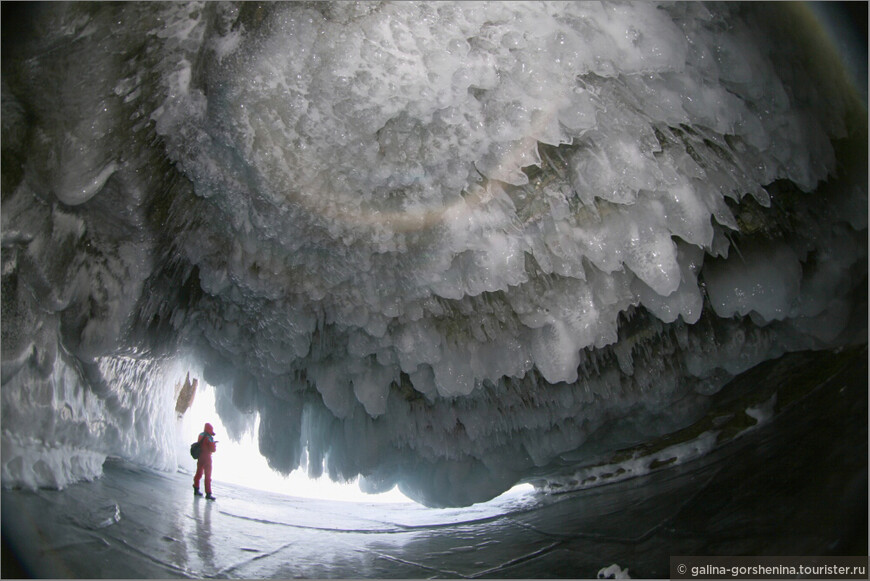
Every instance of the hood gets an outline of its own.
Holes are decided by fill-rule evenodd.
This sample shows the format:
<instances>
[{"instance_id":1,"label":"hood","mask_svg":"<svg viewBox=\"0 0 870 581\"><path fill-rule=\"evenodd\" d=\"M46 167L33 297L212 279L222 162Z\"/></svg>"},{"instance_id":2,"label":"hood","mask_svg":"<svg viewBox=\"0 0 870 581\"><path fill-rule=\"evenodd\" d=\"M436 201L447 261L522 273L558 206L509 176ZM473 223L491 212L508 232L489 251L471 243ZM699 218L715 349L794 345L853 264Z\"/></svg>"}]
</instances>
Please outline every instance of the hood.
<instances>
[{"instance_id":1,"label":"hood","mask_svg":"<svg viewBox=\"0 0 870 581\"><path fill-rule=\"evenodd\" d=\"M209 434L213 436L215 435L215 433L213 427L210 423L205 423L204 427L204 431Z\"/></svg>"}]
</instances>

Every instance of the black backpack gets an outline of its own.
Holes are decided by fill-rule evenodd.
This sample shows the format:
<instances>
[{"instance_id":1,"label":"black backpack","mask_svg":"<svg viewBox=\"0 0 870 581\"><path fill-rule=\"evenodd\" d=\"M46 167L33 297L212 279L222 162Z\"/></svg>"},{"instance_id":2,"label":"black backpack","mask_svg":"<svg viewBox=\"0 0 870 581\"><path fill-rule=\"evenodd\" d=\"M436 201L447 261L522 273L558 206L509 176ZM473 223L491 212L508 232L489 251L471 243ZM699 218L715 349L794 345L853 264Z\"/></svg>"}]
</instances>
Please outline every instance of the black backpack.
<instances>
[{"instance_id":1,"label":"black backpack","mask_svg":"<svg viewBox=\"0 0 870 581\"><path fill-rule=\"evenodd\" d=\"M190 453L193 459L198 459L200 453L201 447L201 443L202 442L198 441L191 444L190 449Z\"/></svg>"}]
</instances>

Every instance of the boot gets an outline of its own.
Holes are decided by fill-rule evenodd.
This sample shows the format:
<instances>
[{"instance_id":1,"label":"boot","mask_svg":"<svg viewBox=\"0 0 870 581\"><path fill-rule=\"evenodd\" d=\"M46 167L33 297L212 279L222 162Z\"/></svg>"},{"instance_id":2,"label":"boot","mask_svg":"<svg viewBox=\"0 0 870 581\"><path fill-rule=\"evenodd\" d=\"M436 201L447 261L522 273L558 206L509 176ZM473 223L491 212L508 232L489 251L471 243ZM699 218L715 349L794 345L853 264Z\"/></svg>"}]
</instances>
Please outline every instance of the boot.
<instances>
[{"instance_id":1,"label":"boot","mask_svg":"<svg viewBox=\"0 0 870 581\"><path fill-rule=\"evenodd\" d=\"M217 499L209 493L207 493L206 498L205 496L206 500L208 500L213 501Z\"/></svg>"},{"instance_id":2,"label":"boot","mask_svg":"<svg viewBox=\"0 0 870 581\"><path fill-rule=\"evenodd\" d=\"M199 490L195 485L193 485L194 491L194 496L199 497L203 496L201 492Z\"/></svg>"}]
</instances>

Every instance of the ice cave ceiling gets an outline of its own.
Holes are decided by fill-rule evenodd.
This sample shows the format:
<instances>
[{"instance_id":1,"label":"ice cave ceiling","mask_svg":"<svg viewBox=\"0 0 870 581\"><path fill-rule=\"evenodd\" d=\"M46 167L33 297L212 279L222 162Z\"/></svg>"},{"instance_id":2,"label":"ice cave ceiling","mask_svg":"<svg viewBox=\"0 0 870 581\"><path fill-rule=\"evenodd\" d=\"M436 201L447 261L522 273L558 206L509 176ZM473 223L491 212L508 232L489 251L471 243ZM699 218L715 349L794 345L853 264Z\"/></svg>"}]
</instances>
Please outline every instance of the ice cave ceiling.
<instances>
[{"instance_id":1,"label":"ice cave ceiling","mask_svg":"<svg viewBox=\"0 0 870 581\"><path fill-rule=\"evenodd\" d=\"M688 427L708 413L712 397L735 375L786 352L867 344L867 112L844 67L806 5L779 3L398 2L88 3L2 5L2 485L57 486L98 475L107 455L173 470L174 385L188 370L216 387L221 421L236 435L252 429L259 414L259 448L275 469L288 473L301 464L339 479L361 475L365 491L399 488L427 506L464 505L489 499L521 480L550 484L613 453Z\"/></svg>"}]
</instances>

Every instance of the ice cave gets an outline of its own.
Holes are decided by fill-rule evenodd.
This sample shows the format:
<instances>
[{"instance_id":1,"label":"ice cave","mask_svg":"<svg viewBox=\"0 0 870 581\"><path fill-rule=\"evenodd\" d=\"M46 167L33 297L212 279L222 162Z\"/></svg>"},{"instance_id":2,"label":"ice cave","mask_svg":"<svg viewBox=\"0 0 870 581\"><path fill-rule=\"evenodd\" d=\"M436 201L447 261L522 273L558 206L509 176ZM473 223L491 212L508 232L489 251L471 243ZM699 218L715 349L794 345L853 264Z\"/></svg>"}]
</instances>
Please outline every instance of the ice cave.
<instances>
[{"instance_id":1,"label":"ice cave","mask_svg":"<svg viewBox=\"0 0 870 581\"><path fill-rule=\"evenodd\" d=\"M2 477L4 562L17 555L35 576L586 577L602 573L668 577L667 554L867 554L867 3L535 2L371 2L240 2L2 3ZM226 440L254 436L272 470L358 483L366 494L397 489L417 503L391 514L387 531L423 535L412 542L368 541L365 557L336 556L326 567L296 528L294 543L242 528L277 520L316 522L335 507L307 512L278 495L234 521L241 491L204 508L191 499L181 423L191 393L178 397L187 377L210 387ZM171 550L186 538L152 509L180 489L176 510L206 532L220 550ZM347 508L325 545L368 528L357 507ZM522 501L499 497L518 483L535 487ZM469 538L439 532L465 524Z\"/></svg>"}]
</instances>

